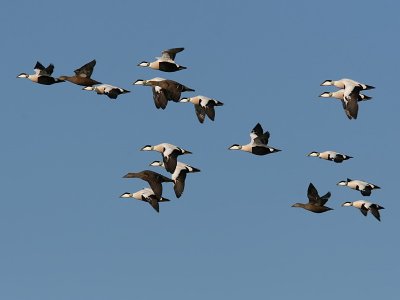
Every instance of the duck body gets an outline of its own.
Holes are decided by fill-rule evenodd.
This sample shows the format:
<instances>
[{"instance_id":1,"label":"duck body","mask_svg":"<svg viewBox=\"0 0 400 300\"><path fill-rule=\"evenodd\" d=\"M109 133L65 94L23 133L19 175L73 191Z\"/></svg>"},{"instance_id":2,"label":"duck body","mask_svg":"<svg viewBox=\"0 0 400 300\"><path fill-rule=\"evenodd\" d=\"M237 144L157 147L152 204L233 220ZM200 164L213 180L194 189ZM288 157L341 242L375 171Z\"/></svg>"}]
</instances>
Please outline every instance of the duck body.
<instances>
[{"instance_id":1,"label":"duck body","mask_svg":"<svg viewBox=\"0 0 400 300\"><path fill-rule=\"evenodd\" d=\"M200 172L200 169L196 168L184 163L178 161L175 170L172 174L171 177L174 182L174 191L177 198L180 198L184 190L185 184L186 174L191 173ZM165 168L165 164L159 161L155 161L150 164L152 166L159 166Z\"/></svg>"},{"instance_id":2,"label":"duck body","mask_svg":"<svg viewBox=\"0 0 400 300\"><path fill-rule=\"evenodd\" d=\"M332 161L336 163L341 163L345 160L347 160L354 157L348 155L342 154L335 151L326 151L322 152L312 151L312 152L308 154L308 156L315 157L317 157L321 159Z\"/></svg>"},{"instance_id":3,"label":"duck body","mask_svg":"<svg viewBox=\"0 0 400 300\"><path fill-rule=\"evenodd\" d=\"M345 112L347 117L351 120L352 119L357 119L358 115L358 108L359 110L358 103L360 98L366 98L366 95L360 96L360 90L372 89L375 87L361 83L360 83L351 79L344 78L339 80L325 80L320 86L329 86L333 85L343 90L344 91L338 91L335 96L336 98L341 96L340 100L341 100L343 108ZM324 93L319 96L326 96L328 95ZM329 96L329 92L328 97L333 97ZM343 95L340 94L343 93Z\"/></svg>"},{"instance_id":4,"label":"duck body","mask_svg":"<svg viewBox=\"0 0 400 300\"><path fill-rule=\"evenodd\" d=\"M128 93L131 92L122 88L107 84L100 84L102 85L90 86L84 87L83 90L95 91L97 94L101 95L105 95L111 99L117 99L118 96L122 94Z\"/></svg>"},{"instance_id":5,"label":"duck body","mask_svg":"<svg viewBox=\"0 0 400 300\"><path fill-rule=\"evenodd\" d=\"M314 185L310 182L307 192L307 194L309 201L308 203L296 203L291 206L294 207L299 207L314 213L322 213L328 211L333 210L332 208L325 206L326 203L329 199L331 195L330 191L324 195L320 197L317 190Z\"/></svg>"},{"instance_id":6,"label":"duck body","mask_svg":"<svg viewBox=\"0 0 400 300\"><path fill-rule=\"evenodd\" d=\"M64 75L59 77L60 80L63 80L68 81L75 84L83 86L90 86L100 84L102 83L92 79L91 78L91 77L94 67L96 64L96 60L92 60L92 61L86 64L79 68L74 71L75 75L73 76L68 76Z\"/></svg>"},{"instance_id":7,"label":"duck body","mask_svg":"<svg viewBox=\"0 0 400 300\"><path fill-rule=\"evenodd\" d=\"M184 98L181 99L180 102L189 102L193 104L194 104L195 112L198 119L200 123L203 123L206 115L208 116L210 120L214 121L215 117L215 111L214 107L217 106L221 106L224 104L223 103L217 100L213 99L209 97L199 95L199 96Z\"/></svg>"},{"instance_id":8,"label":"duck body","mask_svg":"<svg viewBox=\"0 0 400 300\"><path fill-rule=\"evenodd\" d=\"M44 85L52 85L52 84L64 82L64 80L61 80L57 78L55 78L51 76L54 70L54 64L50 64L45 68L38 60L34 68L36 74L32 74L22 73L17 76L17 78L26 78L35 83L41 84Z\"/></svg>"},{"instance_id":9,"label":"duck body","mask_svg":"<svg viewBox=\"0 0 400 300\"><path fill-rule=\"evenodd\" d=\"M239 150L251 153L255 155L259 155L260 156L281 151L279 149L272 147L268 145L270 134L268 131L264 132L262 126L258 122L253 129L250 134L251 142L245 145L234 144L227 149L232 150Z\"/></svg>"},{"instance_id":10,"label":"duck body","mask_svg":"<svg viewBox=\"0 0 400 300\"><path fill-rule=\"evenodd\" d=\"M138 173L130 172L123 176L123 178L138 178L143 180L149 183L150 187L154 193L154 194L157 198L161 198L162 194L162 183L165 182L173 182L173 180L153 171L149 170L143 170L145 171L137 172Z\"/></svg>"},{"instance_id":11,"label":"duck body","mask_svg":"<svg viewBox=\"0 0 400 300\"><path fill-rule=\"evenodd\" d=\"M374 184L366 182L367 181L358 180L354 180L347 178L347 180L345 182L344 180L337 183L337 185L342 186L347 186L352 189L360 191L360 193L364 196L370 196L373 189L380 189L380 187Z\"/></svg>"},{"instance_id":12,"label":"duck body","mask_svg":"<svg viewBox=\"0 0 400 300\"><path fill-rule=\"evenodd\" d=\"M359 209L361 213L365 216L367 216L368 212L372 212L370 213L379 221L381 221L380 216L379 210L383 209L385 208L377 204L364 200L357 200L359 201L349 202L345 202L341 205L344 206L352 206Z\"/></svg>"},{"instance_id":13,"label":"duck body","mask_svg":"<svg viewBox=\"0 0 400 300\"><path fill-rule=\"evenodd\" d=\"M178 53L184 50L184 48L174 48L166 50L162 51L162 56L157 58L157 60L152 62L148 62L144 61L138 64L138 66L151 68L152 69L161 71L166 72L174 72L186 69L186 67L178 65L174 60L177 53Z\"/></svg>"},{"instance_id":14,"label":"duck body","mask_svg":"<svg viewBox=\"0 0 400 300\"><path fill-rule=\"evenodd\" d=\"M160 143L162 144L154 145L147 145L141 148L141 151L156 151L162 154L163 160L164 166L165 164L165 168L170 174L174 173L177 165L177 156L185 154L189 154L193 153L189 151L174 145L167 143Z\"/></svg>"},{"instance_id":15,"label":"duck body","mask_svg":"<svg viewBox=\"0 0 400 300\"><path fill-rule=\"evenodd\" d=\"M145 188L143 189L133 193L128 193L128 192L121 195L120 198L132 198L149 203L153 208L155 210L159 213L159 202L166 202L171 200L162 197L158 198L150 188Z\"/></svg>"},{"instance_id":16,"label":"duck body","mask_svg":"<svg viewBox=\"0 0 400 300\"><path fill-rule=\"evenodd\" d=\"M360 86L362 90L374 89L375 87L370 85L364 84L351 79L345 78L338 80L325 80L322 84L321 82L321 86L334 86L340 89L345 89L346 86Z\"/></svg>"},{"instance_id":17,"label":"duck body","mask_svg":"<svg viewBox=\"0 0 400 300\"><path fill-rule=\"evenodd\" d=\"M146 80L138 79L132 84L136 85L151 86L152 90L154 103L157 109L162 108L160 109L165 109L169 101L179 102L182 92L191 91L196 91L178 82L158 77L152 79Z\"/></svg>"}]
</instances>

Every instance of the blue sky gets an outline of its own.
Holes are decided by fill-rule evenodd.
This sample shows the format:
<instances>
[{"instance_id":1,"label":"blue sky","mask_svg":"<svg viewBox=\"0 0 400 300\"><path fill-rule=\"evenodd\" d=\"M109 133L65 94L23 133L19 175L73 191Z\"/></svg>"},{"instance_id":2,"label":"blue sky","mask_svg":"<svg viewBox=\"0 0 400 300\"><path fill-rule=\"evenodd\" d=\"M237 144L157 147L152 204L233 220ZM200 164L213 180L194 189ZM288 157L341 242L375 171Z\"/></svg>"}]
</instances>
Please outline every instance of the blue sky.
<instances>
[{"instance_id":1,"label":"blue sky","mask_svg":"<svg viewBox=\"0 0 400 300\"><path fill-rule=\"evenodd\" d=\"M1 20L3 65L0 128L2 143L0 178L3 184L0 212L0 298L9 300L130 299L242 299L247 298L302 299L375 298L398 299L400 269L397 256L400 251L397 192L399 159L397 86L399 65L398 16L400 5L394 1L325 1L273 1L203 1L137 2L100 0L83 2L25 1L1 3L4 14ZM161 204L160 215L143 202L117 198L124 192L133 192L146 186L145 182L120 178L127 172L147 169L167 173L147 165L161 156L157 153L138 151L143 145L168 142L193 151L180 159L200 169L201 173L189 174L183 196L176 200L171 186L166 185L164 195L173 201ZM158 76L175 80L197 90L184 95L206 95L226 103L216 109L216 122L198 123L192 104L170 103L165 111L154 108L150 88L131 85L137 79L148 79ZM14 78L21 72L31 73L37 60L44 64L55 63L54 76L73 74L73 70L95 58L97 62L92 78L107 83L114 84L132 91L114 101L69 83L45 86ZM364 93L374 98L360 105L359 119L349 122L337 100L317 98L320 93L335 89L319 85L326 79L338 79L344 76L377 87ZM371 195L370 200L384 206L381 224L371 216L365 218L356 209L340 207L341 202L363 199L360 193L335 184L346 177L366 180L383 187ZM270 144L284 151L261 157L226 149L231 145L248 143L250 131L258 121L271 133ZM143 60L151 60L163 50L171 47L186 47L175 60L189 69L173 73L163 73L135 66ZM327 205L336 210L319 215L289 207L296 202L307 202L306 190L312 181L321 194L331 190L332 196ZM312 150L336 150L355 157L339 165L306 156Z\"/></svg>"}]
</instances>

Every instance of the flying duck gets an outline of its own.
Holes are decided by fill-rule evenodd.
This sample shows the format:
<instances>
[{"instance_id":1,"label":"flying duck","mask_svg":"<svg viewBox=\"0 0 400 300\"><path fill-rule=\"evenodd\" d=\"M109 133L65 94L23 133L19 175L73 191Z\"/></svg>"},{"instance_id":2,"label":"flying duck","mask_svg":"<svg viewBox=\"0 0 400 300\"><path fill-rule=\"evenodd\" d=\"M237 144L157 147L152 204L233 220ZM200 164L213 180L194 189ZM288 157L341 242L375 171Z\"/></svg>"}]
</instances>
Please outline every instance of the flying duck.
<instances>
[{"instance_id":1,"label":"flying duck","mask_svg":"<svg viewBox=\"0 0 400 300\"><path fill-rule=\"evenodd\" d=\"M379 205L363 200L357 200L359 201L349 202L345 202L341 205L344 206L352 206L358 208L364 216L367 216L368 211L370 211L373 216L379 221L381 221L380 219L380 215L379 211L380 209L384 209L385 208Z\"/></svg>"},{"instance_id":2,"label":"flying duck","mask_svg":"<svg viewBox=\"0 0 400 300\"><path fill-rule=\"evenodd\" d=\"M145 188L143 189L138 191L134 193L127 193L129 192L124 193L119 197L122 198L132 198L143 201L149 203L158 213L159 211L159 202L166 202L171 200L162 197L160 198L156 197L153 191L149 188Z\"/></svg>"},{"instance_id":3,"label":"flying duck","mask_svg":"<svg viewBox=\"0 0 400 300\"><path fill-rule=\"evenodd\" d=\"M359 102L369 100L373 98L363 94L359 94L359 88L353 88L352 92L346 97L345 95L346 91L345 89L341 89L337 91L333 92L326 92L322 93L319 97L328 98L335 98L340 100L347 117L350 119L354 118L355 119L357 118L358 110L358 103L354 102L348 102L351 101L355 101Z\"/></svg>"},{"instance_id":4,"label":"flying duck","mask_svg":"<svg viewBox=\"0 0 400 300\"><path fill-rule=\"evenodd\" d=\"M174 59L175 59L176 54L184 50L184 48L171 48L173 49L164 50L161 57L156 57L157 61L149 62L143 61L137 65L143 67L148 67L152 69L158 70L166 72L173 72L181 70L186 69L186 67L181 66L175 63Z\"/></svg>"},{"instance_id":5,"label":"flying duck","mask_svg":"<svg viewBox=\"0 0 400 300\"><path fill-rule=\"evenodd\" d=\"M344 79L336 80L326 80L319 85L324 86L334 86L340 89L345 89L346 85L359 86L360 86L362 90L374 89L375 87L361 83L358 82L351 79L343 78Z\"/></svg>"},{"instance_id":6,"label":"flying duck","mask_svg":"<svg viewBox=\"0 0 400 300\"><path fill-rule=\"evenodd\" d=\"M95 92L100 95L102 94L107 96L111 99L115 99L121 94L129 93L130 91L114 86L107 84L100 84L102 85L90 86L84 87L83 90L93 91L97 91Z\"/></svg>"},{"instance_id":7,"label":"flying duck","mask_svg":"<svg viewBox=\"0 0 400 300\"><path fill-rule=\"evenodd\" d=\"M268 142L270 135L269 131L264 132L262 127L258 122L253 129L250 134L251 141L249 144L243 145L234 144L227 149L232 150L239 150L251 153L257 155L264 155L281 151L281 150L268 146Z\"/></svg>"},{"instance_id":8,"label":"flying duck","mask_svg":"<svg viewBox=\"0 0 400 300\"><path fill-rule=\"evenodd\" d=\"M185 184L186 174L189 173L200 172L200 170L187 164L178 161L174 172L173 172L171 177L174 182L174 189L176 197L179 198L182 194L184 190ZM149 165L153 166L157 166L164 167L165 169L165 165L163 162L159 161L154 161Z\"/></svg>"},{"instance_id":9,"label":"flying duck","mask_svg":"<svg viewBox=\"0 0 400 300\"><path fill-rule=\"evenodd\" d=\"M173 182L173 180L166 177L158 173L149 170L145 170L137 173L130 172L123 176L123 178L139 178L149 183L150 187L154 193L157 198L161 198L162 192L162 183L165 182Z\"/></svg>"},{"instance_id":10,"label":"flying duck","mask_svg":"<svg viewBox=\"0 0 400 300\"><path fill-rule=\"evenodd\" d=\"M50 64L45 68L38 60L34 68L35 74L30 74L22 73L17 76L17 78L26 78L36 83L46 85L51 85L57 83L64 82L64 80L61 80L57 78L55 78L51 76L53 72L54 68L54 64Z\"/></svg>"},{"instance_id":11,"label":"flying duck","mask_svg":"<svg viewBox=\"0 0 400 300\"><path fill-rule=\"evenodd\" d=\"M352 189L354 189L360 191L363 196L370 196L373 189L380 189L380 187L374 184L369 183L364 181L358 180L354 180L347 178L347 180L338 182L337 185L342 186L347 186Z\"/></svg>"},{"instance_id":12,"label":"flying duck","mask_svg":"<svg viewBox=\"0 0 400 300\"><path fill-rule=\"evenodd\" d=\"M156 151L161 153L162 155L165 168L169 173L173 174L175 171L177 164L177 156L185 154L189 154L193 153L189 151L168 143L160 143L162 144L154 145L146 145L139 150L144 151Z\"/></svg>"},{"instance_id":13,"label":"flying duck","mask_svg":"<svg viewBox=\"0 0 400 300\"><path fill-rule=\"evenodd\" d=\"M169 100L176 102L178 102L181 96L181 92L192 91L196 91L188 87L175 81L157 77L149 80L144 80L140 79L135 81L133 84L135 85L152 86L153 98L154 102L157 109L162 108L160 109L165 109L167 105Z\"/></svg>"},{"instance_id":14,"label":"flying duck","mask_svg":"<svg viewBox=\"0 0 400 300\"><path fill-rule=\"evenodd\" d=\"M78 85L85 86L90 86L102 83L90 78L92 74L94 66L96 65L96 60L92 60L92 61L75 70L75 75L73 76L60 76L59 79L61 80L65 80Z\"/></svg>"},{"instance_id":15,"label":"flying duck","mask_svg":"<svg viewBox=\"0 0 400 300\"><path fill-rule=\"evenodd\" d=\"M335 98L340 100L344 100L344 94L345 90L343 89L338 90L333 92L323 92L323 93L319 95L319 97L326 98ZM365 101L372 99L373 98L368 96L364 94L359 94L358 102Z\"/></svg>"},{"instance_id":16,"label":"flying duck","mask_svg":"<svg viewBox=\"0 0 400 300\"><path fill-rule=\"evenodd\" d=\"M333 151L327 151L321 152L313 151L309 153L308 156L313 157L318 157L321 159L329 160L334 162L337 163L341 163L345 160L347 160L354 157L347 155L343 154Z\"/></svg>"},{"instance_id":17,"label":"flying duck","mask_svg":"<svg viewBox=\"0 0 400 300\"><path fill-rule=\"evenodd\" d=\"M358 82L350 79L342 79L337 81L329 80L325 80L320 86L326 86L333 85L343 90L344 88L342 100L341 98L343 108L346 114L349 119L357 119L358 111L358 102L361 97L359 91L367 89L372 89L375 87L364 84Z\"/></svg>"},{"instance_id":18,"label":"flying duck","mask_svg":"<svg viewBox=\"0 0 400 300\"><path fill-rule=\"evenodd\" d=\"M200 123L204 123L206 114L213 122L215 118L215 111L214 107L217 106L221 106L224 104L223 103L219 101L205 96L202 96L198 95L200 96L183 98L179 101L184 103L189 102L190 102L194 104L195 112Z\"/></svg>"},{"instance_id":19,"label":"flying duck","mask_svg":"<svg viewBox=\"0 0 400 300\"><path fill-rule=\"evenodd\" d=\"M305 204L301 203L296 203L291 206L294 207L299 207L315 213L321 213L334 209L324 206L325 204L329 199L331 195L330 191L324 195L325 196L320 197L317 190L316 189L312 183L310 183L308 189L307 194L309 201L309 202Z\"/></svg>"}]
</instances>

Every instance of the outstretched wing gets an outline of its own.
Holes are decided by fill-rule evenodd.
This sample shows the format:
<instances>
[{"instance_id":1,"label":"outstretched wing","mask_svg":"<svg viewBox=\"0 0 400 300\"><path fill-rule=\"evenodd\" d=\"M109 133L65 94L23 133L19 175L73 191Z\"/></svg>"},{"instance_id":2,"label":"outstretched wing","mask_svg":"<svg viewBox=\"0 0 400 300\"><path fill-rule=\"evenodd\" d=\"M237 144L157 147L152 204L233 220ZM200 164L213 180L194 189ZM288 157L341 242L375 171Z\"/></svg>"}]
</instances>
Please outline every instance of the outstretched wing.
<instances>
[{"instance_id":1,"label":"outstretched wing","mask_svg":"<svg viewBox=\"0 0 400 300\"><path fill-rule=\"evenodd\" d=\"M165 93L165 90L158 86L153 86L152 89L153 94L153 98L156 108L158 109L160 108L165 109L168 103L168 101L167 97Z\"/></svg>"},{"instance_id":2,"label":"outstretched wing","mask_svg":"<svg viewBox=\"0 0 400 300\"><path fill-rule=\"evenodd\" d=\"M196 114L197 117L200 123L203 123L205 119L205 114L206 112L204 108L197 104L194 105L194 106Z\"/></svg>"},{"instance_id":3,"label":"outstretched wing","mask_svg":"<svg viewBox=\"0 0 400 300\"><path fill-rule=\"evenodd\" d=\"M318 192L315 187L312 183L310 183L308 189L307 194L308 200L309 198L309 203L316 205L320 204L318 199L320 198L318 194Z\"/></svg>"},{"instance_id":4,"label":"outstretched wing","mask_svg":"<svg viewBox=\"0 0 400 300\"><path fill-rule=\"evenodd\" d=\"M253 129L250 134L251 140L251 142L258 144L268 145L268 139L269 141L270 134L268 131L264 133L263 134L263 129L261 125L258 122L257 124Z\"/></svg>"},{"instance_id":5,"label":"outstretched wing","mask_svg":"<svg viewBox=\"0 0 400 300\"><path fill-rule=\"evenodd\" d=\"M142 200L148 202L158 213L159 211L159 201L155 195L151 195L146 197L142 195Z\"/></svg>"},{"instance_id":6,"label":"outstretched wing","mask_svg":"<svg viewBox=\"0 0 400 300\"><path fill-rule=\"evenodd\" d=\"M35 72L35 74L43 76L51 76L51 73L52 75L54 69L54 65L52 64L50 64L46 69L38 60L34 68Z\"/></svg>"},{"instance_id":7,"label":"outstretched wing","mask_svg":"<svg viewBox=\"0 0 400 300\"><path fill-rule=\"evenodd\" d=\"M368 211L368 207L367 209L363 203L362 206L360 208L361 213L365 216L367 216Z\"/></svg>"},{"instance_id":8,"label":"outstretched wing","mask_svg":"<svg viewBox=\"0 0 400 300\"><path fill-rule=\"evenodd\" d=\"M86 78L90 78L92 74L94 66L96 65L96 60L92 60L92 61L86 64L79 68L74 71L76 75L82 77Z\"/></svg>"},{"instance_id":9,"label":"outstretched wing","mask_svg":"<svg viewBox=\"0 0 400 300\"><path fill-rule=\"evenodd\" d=\"M373 216L379 221L381 221L380 219L379 206L375 204L371 204L369 208L370 211Z\"/></svg>"},{"instance_id":10,"label":"outstretched wing","mask_svg":"<svg viewBox=\"0 0 400 300\"><path fill-rule=\"evenodd\" d=\"M331 195L330 191L321 197L319 195L317 190L313 184L311 183L310 183L307 194L309 201L309 203L315 205L320 206L324 206L325 204L329 199Z\"/></svg>"},{"instance_id":11,"label":"outstretched wing","mask_svg":"<svg viewBox=\"0 0 400 300\"><path fill-rule=\"evenodd\" d=\"M187 170L181 170L181 171L175 181L174 188L175 193L177 198L179 198L182 194L184 190L185 185L185 181L187 172Z\"/></svg>"},{"instance_id":12,"label":"outstretched wing","mask_svg":"<svg viewBox=\"0 0 400 300\"><path fill-rule=\"evenodd\" d=\"M171 48L173 49L168 49L163 51L162 53L162 57L160 57L164 60L174 60L177 53L178 53L184 50L184 48Z\"/></svg>"}]
</instances>

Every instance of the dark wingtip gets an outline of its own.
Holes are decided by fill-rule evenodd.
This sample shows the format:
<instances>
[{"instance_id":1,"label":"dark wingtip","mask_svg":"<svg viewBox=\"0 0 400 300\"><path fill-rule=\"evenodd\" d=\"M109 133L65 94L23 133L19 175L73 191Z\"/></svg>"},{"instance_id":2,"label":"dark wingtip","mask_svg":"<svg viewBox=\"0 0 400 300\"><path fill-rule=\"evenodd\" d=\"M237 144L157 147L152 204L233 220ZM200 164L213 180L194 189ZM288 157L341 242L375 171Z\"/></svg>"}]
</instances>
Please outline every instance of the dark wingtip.
<instances>
[{"instance_id":1,"label":"dark wingtip","mask_svg":"<svg viewBox=\"0 0 400 300\"><path fill-rule=\"evenodd\" d=\"M187 69L187 67L181 66L179 66L178 70L182 70Z\"/></svg>"},{"instance_id":2,"label":"dark wingtip","mask_svg":"<svg viewBox=\"0 0 400 300\"><path fill-rule=\"evenodd\" d=\"M366 89L375 89L375 87L374 86L366 85Z\"/></svg>"}]
</instances>

